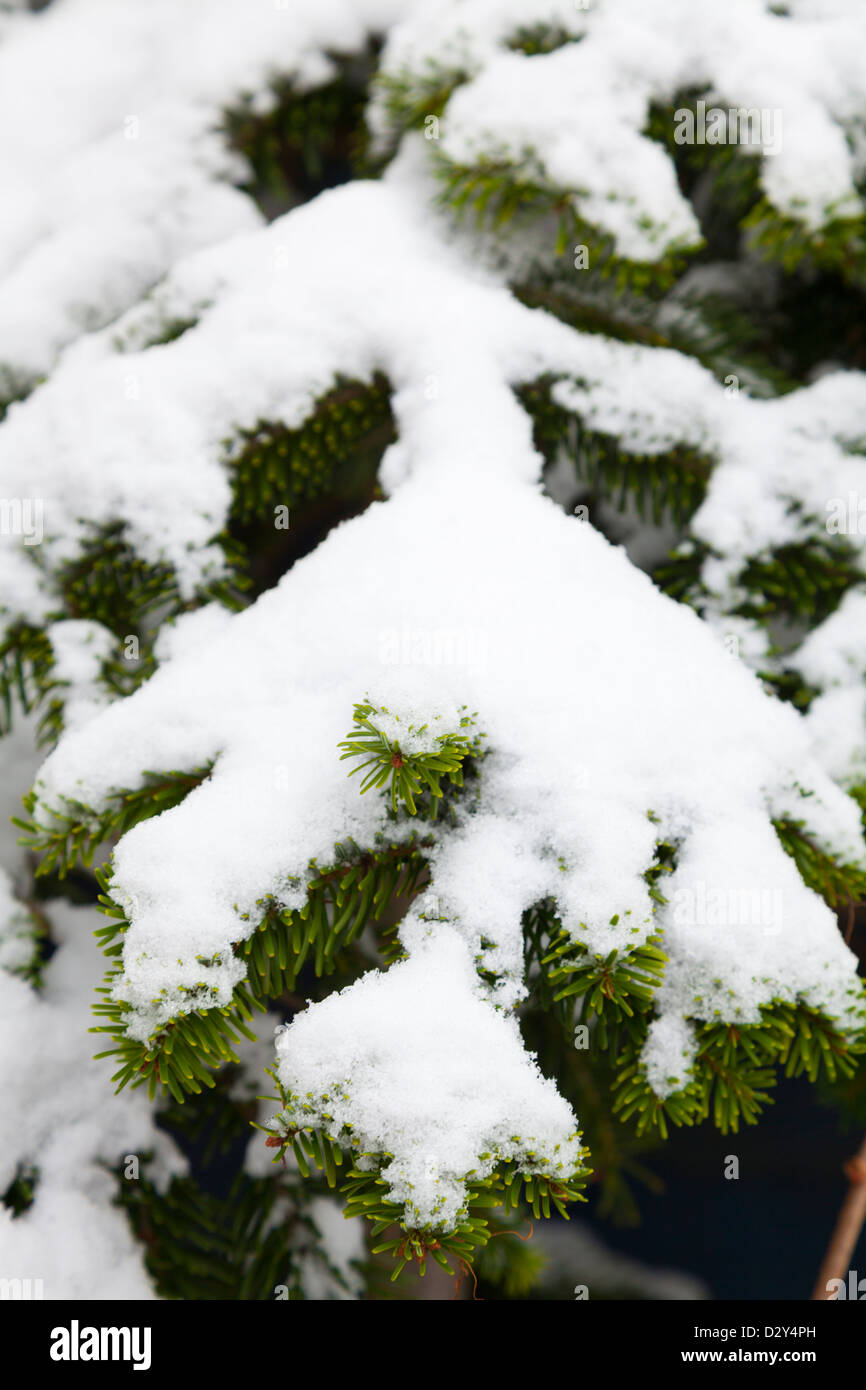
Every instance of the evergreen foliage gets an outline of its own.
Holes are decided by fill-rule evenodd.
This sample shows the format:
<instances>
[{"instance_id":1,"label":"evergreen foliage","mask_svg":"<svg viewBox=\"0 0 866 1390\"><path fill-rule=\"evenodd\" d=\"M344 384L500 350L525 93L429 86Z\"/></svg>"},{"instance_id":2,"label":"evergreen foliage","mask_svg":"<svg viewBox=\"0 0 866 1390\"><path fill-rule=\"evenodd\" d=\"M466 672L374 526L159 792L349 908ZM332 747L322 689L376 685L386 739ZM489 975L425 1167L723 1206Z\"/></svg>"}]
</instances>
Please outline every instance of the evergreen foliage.
<instances>
[{"instance_id":1,"label":"evergreen foliage","mask_svg":"<svg viewBox=\"0 0 866 1390\"><path fill-rule=\"evenodd\" d=\"M117 1091L145 1089L163 1128L204 1153L204 1171L258 1129L277 1167L265 1177L240 1170L226 1192L191 1177L118 1183L118 1195L160 1297L190 1299L308 1298L310 1261L338 1296L352 1296L352 1281L330 1256L311 1201L336 1200L365 1230L364 1288L425 1275L434 1265L461 1279L471 1272L510 1299L529 1297L540 1272L540 1255L523 1238L531 1221L568 1219L570 1206L597 1192L600 1215L635 1220L653 1169L644 1160L673 1129L708 1122L725 1135L758 1121L780 1076L804 1076L863 1114L864 995L853 992L840 1018L796 997L762 1005L759 1022L727 1018L696 995L688 1021L695 1053L666 1095L652 1087L643 1056L668 964L661 914L680 845L661 834L644 878L654 910L650 932L633 945L599 953L566 925L554 895L536 900L521 916L527 989L513 1009L528 1046L581 1120L579 1162L479 1154L492 1173L463 1172L467 1196L456 1223L442 1226L390 1195L387 1152L368 1152L351 1131L328 1126L327 1096L292 1095L274 1073L276 1114L262 1125L231 1084L269 1009L283 1020L407 956L399 927L423 896L447 833L472 822L491 760L482 711L461 707L457 724L404 716L377 702L374 692L355 703L351 728L332 752L361 795L380 804L385 830L363 844L347 833L324 861L284 865L291 894L263 896L239 921L230 954L244 969L228 1000L206 979L185 988L161 1026L142 1040L121 986L132 907L113 884L112 851L136 825L179 806L211 777L213 764L147 770L96 806L64 795L46 812L37 783L16 820L33 874L33 958L17 973L39 990L54 898L97 895L106 923L95 933L108 965L94 1010ZM499 247L512 296L574 333L645 351L677 352L756 399L780 401L808 384L820 362L865 368L866 221L830 207L820 227L771 203L756 155L733 144L677 144L675 114L712 97L705 88L682 91L650 109L644 134L664 151L701 228L692 243L658 237L655 260L624 255L613 232L584 216L581 190L551 180L539 148L458 160L434 146L426 170L439 218L466 243ZM34 711L42 744L62 745L70 683L59 675L49 629L65 619L97 623L114 641L98 677L106 702L124 700L159 674L157 639L166 626L211 604L242 613L342 522L387 499L379 468L399 436L395 363L337 375L295 419L244 419L218 446L232 501L210 538L219 556L191 595L170 563L143 552L126 521L81 526L77 545L28 554L46 596L42 620L0 609L0 734ZM665 558L645 562L658 589L718 625L744 623L768 639L755 667L770 697L806 713L825 693L789 660L794 647L865 583L862 547L792 500L803 538L773 548L756 541L724 595L711 578L726 558L695 522L724 460L721 440L699 441L685 414L677 442L643 448L565 403L562 385L593 391L592 381L545 367L511 383L549 482L568 511L585 499L590 525L611 526L611 517L664 533ZM473 80L474 63L454 55L396 69L376 38L354 53L326 53L331 75L316 86L287 73L225 104L220 137L246 170L239 184L269 219L359 174L378 179ZM848 925L866 900L866 868L840 859L792 815L772 822L801 879ZM535 63L585 38L558 23L529 23L500 40L499 47ZM722 262L763 278L767 299L732 295L700 274ZM0 1200L19 1219L38 1196L39 1168L23 1163ZM197 326L198 317L167 312L136 350L160 352ZM24 389L0 361L0 419ZM478 978L494 997L499 976L485 962L486 936L476 957ZM847 786L866 814L866 789L853 775ZM577 245L587 251L586 271L571 268ZM121 654L130 635L138 640L134 661ZM196 955L204 974L221 959ZM574 1045L581 1028L593 1046Z\"/></svg>"}]
</instances>

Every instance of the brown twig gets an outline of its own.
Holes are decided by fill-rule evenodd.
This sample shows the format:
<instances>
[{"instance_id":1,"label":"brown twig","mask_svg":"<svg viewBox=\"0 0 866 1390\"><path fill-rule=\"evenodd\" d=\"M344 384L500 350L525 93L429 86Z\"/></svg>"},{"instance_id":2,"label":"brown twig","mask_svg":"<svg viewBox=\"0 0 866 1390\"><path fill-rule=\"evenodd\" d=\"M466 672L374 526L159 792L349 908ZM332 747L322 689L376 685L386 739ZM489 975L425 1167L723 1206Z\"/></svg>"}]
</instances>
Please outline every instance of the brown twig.
<instances>
[{"instance_id":1,"label":"brown twig","mask_svg":"<svg viewBox=\"0 0 866 1390\"><path fill-rule=\"evenodd\" d=\"M459 1259L460 1274L456 1276L454 1288L453 1301L458 1298L464 1277L467 1273L472 1276L473 1282L472 1301L485 1301L477 1296L478 1280L473 1267L463 1259Z\"/></svg>"},{"instance_id":2,"label":"brown twig","mask_svg":"<svg viewBox=\"0 0 866 1390\"><path fill-rule=\"evenodd\" d=\"M866 1218L866 1137L857 1153L844 1164L844 1170L849 1182L849 1186L818 1275L812 1297L812 1301L826 1301L830 1298L829 1285L831 1280L838 1279L844 1280L850 1265L850 1261Z\"/></svg>"}]
</instances>

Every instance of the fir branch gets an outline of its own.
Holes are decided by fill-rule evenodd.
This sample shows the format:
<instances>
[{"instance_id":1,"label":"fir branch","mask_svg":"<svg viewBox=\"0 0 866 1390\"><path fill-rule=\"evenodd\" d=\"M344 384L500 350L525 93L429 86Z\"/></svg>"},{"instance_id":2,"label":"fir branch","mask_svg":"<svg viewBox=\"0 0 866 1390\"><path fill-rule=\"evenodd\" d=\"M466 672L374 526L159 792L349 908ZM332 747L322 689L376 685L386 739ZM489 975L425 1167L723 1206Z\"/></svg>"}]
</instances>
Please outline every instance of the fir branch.
<instances>
[{"instance_id":1,"label":"fir branch","mask_svg":"<svg viewBox=\"0 0 866 1390\"><path fill-rule=\"evenodd\" d=\"M738 581L750 596L735 611L742 616L763 619L782 616L807 618L811 625L817 624L835 610L845 593L866 578L857 549L845 538L817 534L805 541L778 548L768 556L757 555L750 558Z\"/></svg>"},{"instance_id":2,"label":"fir branch","mask_svg":"<svg viewBox=\"0 0 866 1390\"><path fill-rule=\"evenodd\" d=\"M575 1170L568 1173L551 1172L549 1159L533 1170L531 1157L522 1162L504 1161L487 1178L474 1178L472 1173L466 1174L466 1199L454 1223L446 1229L433 1223L414 1225L407 1209L387 1197L388 1182L380 1172L392 1155L360 1154L351 1134L336 1139L303 1120L309 1104L290 1095L277 1080L281 1109L268 1126L256 1126L268 1134L267 1144L276 1150L274 1162L281 1161L290 1150L304 1179L317 1169L324 1173L330 1187L336 1186L340 1169L347 1168L346 1179L339 1190L346 1199L344 1217L361 1216L372 1223L371 1238L385 1235L389 1238L372 1247L372 1254L387 1253L396 1260L391 1280L396 1280L407 1266L415 1264L422 1277L431 1258L451 1275L473 1264L477 1251L484 1247L491 1237L489 1210L501 1208L506 1219L526 1202L536 1218L549 1218L554 1210L568 1221L567 1204L579 1200L590 1171L580 1162ZM457 1262L456 1267L449 1263L449 1255ZM478 1157L489 1161L490 1153Z\"/></svg>"},{"instance_id":3,"label":"fir branch","mask_svg":"<svg viewBox=\"0 0 866 1390\"><path fill-rule=\"evenodd\" d=\"M422 72L412 72L407 69L397 72L378 72L371 86L372 97L382 106L386 116L387 133L375 154L368 152L368 167L371 172L380 172L394 155L406 131L423 129L428 119L441 117L453 92L471 77L469 70L458 65L446 67L428 60Z\"/></svg>"},{"instance_id":4,"label":"fir branch","mask_svg":"<svg viewBox=\"0 0 866 1390\"><path fill-rule=\"evenodd\" d=\"M582 36L557 23L539 23L530 25L521 25L506 39L506 46L512 51L521 53L529 57L549 54L569 44L579 42Z\"/></svg>"},{"instance_id":5,"label":"fir branch","mask_svg":"<svg viewBox=\"0 0 866 1390\"><path fill-rule=\"evenodd\" d=\"M37 706L51 687L54 655L50 642L44 632L31 624L17 623L8 629L0 642L0 737L10 731L16 705L23 713L27 713ZM54 716L50 715L44 732L46 736L50 734Z\"/></svg>"},{"instance_id":6,"label":"fir branch","mask_svg":"<svg viewBox=\"0 0 866 1390\"><path fill-rule=\"evenodd\" d=\"M614 236L584 219L578 211L579 194L572 190L552 185L532 162L518 165L503 159L480 158L473 164L460 164L437 152L434 168L440 184L439 204L449 209L458 222L470 211L478 227L501 233L506 227L547 222L554 231L552 253L559 258L574 245L587 248L587 273L611 280L618 292L628 289L648 295L663 294L683 272L693 247L661 249L655 261L633 261L616 254Z\"/></svg>"},{"instance_id":7,"label":"fir branch","mask_svg":"<svg viewBox=\"0 0 866 1390\"><path fill-rule=\"evenodd\" d=\"M0 1196L0 1203L11 1215L13 1219L19 1217L33 1205L40 1176L40 1172L37 1166L27 1163L19 1163L16 1167L15 1173L9 1185Z\"/></svg>"},{"instance_id":8,"label":"fir branch","mask_svg":"<svg viewBox=\"0 0 866 1390\"><path fill-rule=\"evenodd\" d=\"M517 389L518 398L532 419L534 444L549 464L553 463L561 452L573 462L576 482L587 485L621 511L630 499L641 517L658 525L666 516L678 524L686 523L703 499L713 460L685 444L657 454L641 454L628 450L613 436L587 428L579 414L560 405L553 397L554 378L546 377Z\"/></svg>"},{"instance_id":9,"label":"fir branch","mask_svg":"<svg viewBox=\"0 0 866 1390\"><path fill-rule=\"evenodd\" d=\"M384 732L377 725L383 715L398 722L401 718L385 708L366 701L355 705L353 729L337 747L344 749L340 761L362 757L366 760L352 769L349 775L359 772L366 773L360 787L361 795L371 789L388 789L393 813L403 804L413 818L417 812L417 803L425 791L429 796L429 819L435 819L443 796L442 779L446 778L453 787L463 787L463 761L481 756L483 734L471 735L463 732L474 725L476 715L461 715L458 729L446 731L435 736L435 749L423 752L409 751L406 746L426 732L429 726L408 724L400 738Z\"/></svg>"},{"instance_id":10,"label":"fir branch","mask_svg":"<svg viewBox=\"0 0 866 1390\"><path fill-rule=\"evenodd\" d=\"M635 1118L639 1135L657 1128L662 1138L668 1138L668 1121L677 1126L695 1124L709 1118L722 1133L737 1132L740 1123L755 1124L762 1109L773 1101L769 1093L776 1084L776 1072L782 1067L788 1077L806 1073L813 1082L822 1071L830 1078L853 1075L857 1057L866 1051L866 996L862 996L844 1010L855 1017L843 1025L802 1001L792 1003L778 998L761 1007L761 1023L696 1022L697 1052L686 1083L662 1098L650 1086L636 1044L630 1040L621 1054L614 1090L619 1092L612 1108L623 1119Z\"/></svg>"},{"instance_id":11,"label":"fir branch","mask_svg":"<svg viewBox=\"0 0 866 1390\"><path fill-rule=\"evenodd\" d=\"M804 821L787 817L774 820L773 824L783 848L794 860L799 874L805 884L820 895L835 912L839 913L847 907L857 906L866 901L866 871L861 866L840 864L808 835Z\"/></svg>"},{"instance_id":12,"label":"fir branch","mask_svg":"<svg viewBox=\"0 0 866 1390\"><path fill-rule=\"evenodd\" d=\"M741 223L751 243L765 259L779 265L788 275L796 270L813 276L820 272L838 274L847 282L859 288L866 286L866 219L863 215L839 216L829 209L826 219L818 230L795 216L781 213L763 196L751 208Z\"/></svg>"},{"instance_id":13,"label":"fir branch","mask_svg":"<svg viewBox=\"0 0 866 1390\"><path fill-rule=\"evenodd\" d=\"M195 788L208 778L212 764L189 772L145 772L140 787L115 791L98 811L75 799L63 797L60 804L47 813L48 822L35 820L38 798L35 789L24 798L24 806L30 819L13 818L13 823L26 833L18 842L41 857L36 869L37 877L56 873L62 878L77 864L90 867L96 849L107 841L118 839L139 822L179 804Z\"/></svg>"},{"instance_id":14,"label":"fir branch","mask_svg":"<svg viewBox=\"0 0 866 1390\"><path fill-rule=\"evenodd\" d=\"M376 55L376 44L358 53L333 53L328 56L335 74L327 82L303 89L292 77L278 78L271 83L267 108L256 107L249 95L224 112L223 131L229 145L247 161L249 176L242 185L270 217L345 180L363 166L366 142L363 118Z\"/></svg>"},{"instance_id":15,"label":"fir branch","mask_svg":"<svg viewBox=\"0 0 866 1390\"><path fill-rule=\"evenodd\" d=\"M280 504L289 507L337 492L344 496L368 487L383 452L395 437L390 405L391 384L378 372L370 383L342 378L316 402L313 412L294 429L279 423L259 421L252 427L239 430L235 438L223 441L232 480L232 523L235 528L256 523L274 525L274 508Z\"/></svg>"},{"instance_id":16,"label":"fir branch","mask_svg":"<svg viewBox=\"0 0 866 1390\"><path fill-rule=\"evenodd\" d=\"M394 902L405 902L420 889L427 870L425 851L432 843L430 837L411 836L404 842L378 840L374 848L364 851L351 840L336 847L334 864L324 869L311 862L304 905L296 910L272 901L261 903L262 917L244 938L234 943L234 953L246 961L247 980L235 986L230 1004L216 1007L206 989L188 992L189 1010L170 1019L144 1043L127 1036L129 1004L113 996L123 972L118 963L129 924L121 907L111 896L108 870L98 873L103 892L99 902L111 921L95 933L105 954L113 963L97 993L102 997L93 1010L101 1022L90 1031L108 1033L115 1045L96 1056L113 1058L120 1064L112 1077L119 1089L147 1084L151 1099L164 1087L179 1105L187 1094L215 1086L214 1071L239 1061L235 1050L243 1037L254 1038L248 1027L255 1013L294 989L301 970L309 962L318 977L329 974L341 965L366 926L377 923ZM399 943L390 942L389 961L401 954Z\"/></svg>"},{"instance_id":17,"label":"fir branch","mask_svg":"<svg viewBox=\"0 0 866 1390\"><path fill-rule=\"evenodd\" d=\"M753 620L765 626L774 620L807 621L811 626L820 622L836 609L848 590L863 582L864 574L857 551L845 537L827 535L821 523L814 521L814 534L802 541L749 557L737 579L737 586L745 595L730 608L731 615ZM668 595L691 606L701 615L708 609L711 596L703 580L704 565L715 554L708 545L690 540L682 544L673 555L653 572L654 581Z\"/></svg>"},{"instance_id":18,"label":"fir branch","mask_svg":"<svg viewBox=\"0 0 866 1390\"><path fill-rule=\"evenodd\" d=\"M253 1178L240 1173L225 1198L203 1190L191 1179L175 1177L163 1194L146 1176L132 1183L118 1179L118 1203L124 1208L137 1238L143 1243L145 1264L161 1297L175 1299L250 1301L273 1300L278 1289L287 1287L289 1298L303 1299L301 1259L309 1250L320 1252L321 1240L314 1223L304 1211L297 1189L281 1178ZM346 1285L337 1270L324 1261L336 1283Z\"/></svg>"}]
</instances>

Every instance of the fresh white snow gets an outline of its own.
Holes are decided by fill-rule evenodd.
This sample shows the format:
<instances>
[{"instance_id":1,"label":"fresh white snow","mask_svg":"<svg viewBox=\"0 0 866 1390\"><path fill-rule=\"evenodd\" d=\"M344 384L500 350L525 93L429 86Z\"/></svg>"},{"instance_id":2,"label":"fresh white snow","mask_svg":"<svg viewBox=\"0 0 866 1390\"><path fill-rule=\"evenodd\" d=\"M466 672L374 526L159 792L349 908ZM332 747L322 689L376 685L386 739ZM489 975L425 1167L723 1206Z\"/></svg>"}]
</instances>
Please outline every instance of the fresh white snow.
<instances>
[{"instance_id":1,"label":"fresh white snow","mask_svg":"<svg viewBox=\"0 0 866 1390\"><path fill-rule=\"evenodd\" d=\"M312 862L328 865L338 841L407 836L338 757L356 702L366 697L393 712L389 732L428 723L427 743L470 709L486 739L479 785L430 851L431 887L399 929L407 959L311 1006L277 1039L280 1078L317 1121L388 1157L390 1192L417 1221L454 1222L470 1176L504 1158L568 1169L577 1161L576 1118L524 1048L514 1010L525 996L521 913L550 896L573 939L606 956L663 929L669 961L643 1060L659 1096L684 1085L694 1043L690 1019L756 1021L770 999L805 1000L851 1026L856 963L825 904L803 885L770 826L772 817L802 819L814 841L846 863L864 862L858 807L843 793L863 759L862 593L853 593L792 659L823 691L805 719L770 696L718 638L734 633L756 663L755 633L727 617L749 558L823 533L831 500L866 495L863 374L832 370L806 388L770 401L728 392L692 358L582 334L521 303L432 202L432 156L504 158L571 190L579 213L613 235L619 254L646 261L697 238L697 225L662 148L642 135L649 104L702 82L720 104L782 108L784 140L759 166L766 196L816 229L835 211L860 212L855 117L864 95L862 6L791 0L796 22L771 15L759 0L734 0L718 13L682 0L604 0L586 12L565 3L453 0L436 8L387 0L272 3L58 0L42 15L4 15L0 28L0 173L10 213L0 230L0 395L47 377L0 422L2 498L39 500L45 531L38 547L4 524L0 537L0 593L4 622L42 623L62 609L55 576L96 526L121 522L138 555L173 566L182 597L192 601L225 566L218 543L231 506L231 440L262 419L297 427L338 377L389 377L398 438L382 462L383 500L341 527L237 617L209 604L159 635L157 673L131 697L111 703L98 678L113 639L95 622L51 622L56 678L67 685L64 735L37 775L37 818L47 826L69 796L98 809L152 771L215 767L181 805L133 828L116 847L113 891L130 917L117 996L131 1004L129 1034L143 1040L191 1004L184 991L201 983L222 1004L245 971L231 949L270 894L297 907ZM153 1144L155 1131L140 1091L107 1105L108 1068L91 1060L86 1005L100 966L89 940L92 913L52 907L61 944L39 999L19 978L21 913L5 877L0 884L0 1029L5 1029L0 1191L20 1158L45 1168L37 1203L0 1233L22 1270L47 1246L53 1223L89 1234L92 1257L56 1247L50 1277L65 1296L146 1296L149 1286L98 1159ZM424 76L428 60L469 73L443 112L439 141L407 135L384 180L337 188L269 224L233 183L243 175L215 129L222 109L283 73L311 86L330 75L326 49L358 49L370 33L388 30L385 71ZM513 388L550 373L556 403L640 453L691 445L716 464L690 533L708 546L709 621L663 597L625 553L541 493L541 462ZM557 20L581 41L530 59L506 47L517 26ZM658 837L677 841L678 866L655 916L644 879ZM173 342L147 347L154 323L191 318L195 325ZM380 97L371 120L384 147L389 117ZM78 65L67 58L82 31L94 38Z\"/></svg>"}]
</instances>

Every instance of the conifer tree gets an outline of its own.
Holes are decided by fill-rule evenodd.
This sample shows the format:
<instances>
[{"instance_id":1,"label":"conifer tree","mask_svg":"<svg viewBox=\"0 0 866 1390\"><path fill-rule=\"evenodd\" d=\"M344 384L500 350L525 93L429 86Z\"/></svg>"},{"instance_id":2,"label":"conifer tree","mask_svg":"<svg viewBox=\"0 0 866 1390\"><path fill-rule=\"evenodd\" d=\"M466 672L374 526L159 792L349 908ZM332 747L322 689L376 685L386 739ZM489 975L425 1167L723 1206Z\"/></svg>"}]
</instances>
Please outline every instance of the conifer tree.
<instances>
[{"instance_id":1,"label":"conifer tree","mask_svg":"<svg viewBox=\"0 0 866 1390\"><path fill-rule=\"evenodd\" d=\"M42 10L0 5L0 162L9 217L0 229L0 748L11 828L0 865L0 1275L46 1274L46 1297L226 1299L412 1297L434 1268L505 1298L532 1296L545 1246L526 1232L572 1217L589 1198L605 1218L639 1209L646 1152L680 1126L715 1125L725 1135L760 1119L780 1075L802 1075L861 1105L866 1006L852 931L865 893L866 431L863 13L858 2L733 0L719 13L683 0L442 0L305 0L250 8L233 0L55 0ZM69 1238L48 1260L48 1233L59 1221Z\"/></svg>"}]
</instances>

